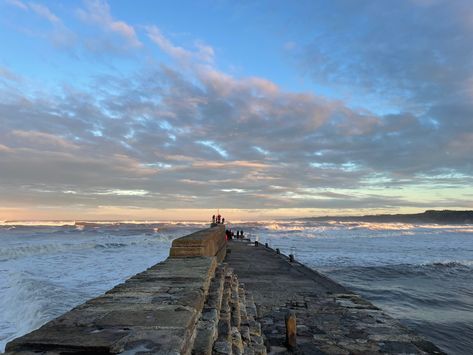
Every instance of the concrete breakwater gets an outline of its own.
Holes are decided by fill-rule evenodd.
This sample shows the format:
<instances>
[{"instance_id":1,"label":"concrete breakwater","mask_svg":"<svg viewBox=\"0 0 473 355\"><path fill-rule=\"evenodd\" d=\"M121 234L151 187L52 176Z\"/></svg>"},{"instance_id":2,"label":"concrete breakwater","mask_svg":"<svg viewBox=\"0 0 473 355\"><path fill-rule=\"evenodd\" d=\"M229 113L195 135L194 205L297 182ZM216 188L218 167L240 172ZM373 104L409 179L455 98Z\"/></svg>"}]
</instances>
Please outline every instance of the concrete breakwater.
<instances>
[{"instance_id":1,"label":"concrete breakwater","mask_svg":"<svg viewBox=\"0 0 473 355\"><path fill-rule=\"evenodd\" d=\"M34 331L7 344L6 354L264 354L269 353L348 354L384 353L393 354L438 354L443 353L432 344L408 330L374 306L331 280L267 247L255 246L247 241L225 241L224 226L220 225L174 240L168 259L136 275L102 295L83 304ZM295 338L288 344L286 323L293 328ZM289 314L294 323L287 322Z\"/></svg>"}]
</instances>

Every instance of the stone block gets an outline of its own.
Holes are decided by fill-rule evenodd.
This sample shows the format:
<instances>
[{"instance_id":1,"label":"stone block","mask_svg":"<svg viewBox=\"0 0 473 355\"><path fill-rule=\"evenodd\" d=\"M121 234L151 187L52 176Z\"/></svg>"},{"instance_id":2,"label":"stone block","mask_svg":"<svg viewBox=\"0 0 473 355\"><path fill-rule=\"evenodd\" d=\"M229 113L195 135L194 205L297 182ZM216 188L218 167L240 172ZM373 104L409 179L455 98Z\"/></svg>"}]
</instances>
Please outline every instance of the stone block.
<instances>
[{"instance_id":1,"label":"stone block","mask_svg":"<svg viewBox=\"0 0 473 355\"><path fill-rule=\"evenodd\" d=\"M157 309L143 309L138 306L136 308L111 311L98 319L94 322L100 327L109 327L114 326L131 327L135 326L148 327L153 327L157 328L161 327L176 328L187 328L193 324L196 320L197 314L197 310L191 308L180 306L161 306Z\"/></svg>"},{"instance_id":2,"label":"stone block","mask_svg":"<svg viewBox=\"0 0 473 355\"><path fill-rule=\"evenodd\" d=\"M217 331L216 324L207 322L202 322L198 327L195 339L192 350L192 355L211 355L212 353L214 342L216 339Z\"/></svg>"},{"instance_id":3,"label":"stone block","mask_svg":"<svg viewBox=\"0 0 473 355\"><path fill-rule=\"evenodd\" d=\"M175 258L205 256L217 257L218 261L222 261L225 255L226 246L225 227L222 225L219 226L199 231L190 235L180 238L174 240L170 252L170 257Z\"/></svg>"},{"instance_id":4,"label":"stone block","mask_svg":"<svg viewBox=\"0 0 473 355\"><path fill-rule=\"evenodd\" d=\"M214 352L213 353L217 355L221 355L219 354L226 355L232 355L232 343L229 341L223 340L219 340L217 341L216 341L213 348Z\"/></svg>"},{"instance_id":5,"label":"stone block","mask_svg":"<svg viewBox=\"0 0 473 355\"><path fill-rule=\"evenodd\" d=\"M237 327L232 327L231 331L232 343L232 350L233 354L238 355L243 355L244 350L243 345L243 343L241 335Z\"/></svg>"}]
</instances>

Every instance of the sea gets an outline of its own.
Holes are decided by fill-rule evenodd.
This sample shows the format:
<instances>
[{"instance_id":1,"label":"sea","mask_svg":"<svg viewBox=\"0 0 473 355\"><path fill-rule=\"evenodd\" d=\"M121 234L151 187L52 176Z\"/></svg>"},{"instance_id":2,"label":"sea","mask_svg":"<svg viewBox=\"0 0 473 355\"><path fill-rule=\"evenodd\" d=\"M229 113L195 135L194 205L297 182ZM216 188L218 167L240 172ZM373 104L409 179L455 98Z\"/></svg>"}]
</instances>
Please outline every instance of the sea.
<instances>
[{"instance_id":1,"label":"sea","mask_svg":"<svg viewBox=\"0 0 473 355\"><path fill-rule=\"evenodd\" d=\"M243 230L246 236L289 254L294 254L298 261L334 279L367 299L450 354L473 354L473 225L450 225L346 222L299 220L279 220L281 221L234 222L229 225L234 230ZM0 351L4 351L6 343L17 337L27 333L89 299L99 295L133 275L166 258L173 239L207 227L208 222L136 222L132 221L114 222L0 222Z\"/></svg>"}]
</instances>

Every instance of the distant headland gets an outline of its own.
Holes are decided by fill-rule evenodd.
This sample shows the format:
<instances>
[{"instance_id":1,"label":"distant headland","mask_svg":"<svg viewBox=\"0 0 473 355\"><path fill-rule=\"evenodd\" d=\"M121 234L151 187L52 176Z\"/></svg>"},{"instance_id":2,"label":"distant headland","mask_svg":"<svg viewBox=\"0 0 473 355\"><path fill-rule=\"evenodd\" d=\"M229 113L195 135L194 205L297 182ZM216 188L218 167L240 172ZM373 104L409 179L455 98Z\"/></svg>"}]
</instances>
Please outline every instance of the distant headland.
<instances>
[{"instance_id":1,"label":"distant headland","mask_svg":"<svg viewBox=\"0 0 473 355\"><path fill-rule=\"evenodd\" d=\"M424 223L447 224L473 224L473 211L440 210L428 210L424 212L413 214L383 214L375 215L353 216L329 216L304 218L304 220L325 221L331 220L332 221L359 221L366 222L389 223Z\"/></svg>"}]
</instances>

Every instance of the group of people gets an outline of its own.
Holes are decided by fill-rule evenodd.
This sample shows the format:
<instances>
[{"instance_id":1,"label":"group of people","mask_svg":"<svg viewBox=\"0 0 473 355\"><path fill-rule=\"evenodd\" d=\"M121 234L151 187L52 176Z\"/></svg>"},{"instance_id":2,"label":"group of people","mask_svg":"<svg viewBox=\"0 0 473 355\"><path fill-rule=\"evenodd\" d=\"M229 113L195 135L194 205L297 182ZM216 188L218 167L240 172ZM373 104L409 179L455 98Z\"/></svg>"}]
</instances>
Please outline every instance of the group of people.
<instances>
[{"instance_id":1,"label":"group of people","mask_svg":"<svg viewBox=\"0 0 473 355\"><path fill-rule=\"evenodd\" d=\"M223 218L219 213L217 216L215 215L212 216L212 224L224 224L225 222L225 218Z\"/></svg>"},{"instance_id":2,"label":"group of people","mask_svg":"<svg viewBox=\"0 0 473 355\"><path fill-rule=\"evenodd\" d=\"M243 230L237 231L236 232L236 236L235 233L230 229L228 229L225 231L227 240L236 239L243 239L245 238Z\"/></svg>"},{"instance_id":3,"label":"group of people","mask_svg":"<svg viewBox=\"0 0 473 355\"><path fill-rule=\"evenodd\" d=\"M237 229L236 234L231 229L227 229L225 230L226 238L227 240L236 239L244 239L245 237L243 230L238 230ZM224 224L225 222L225 218L224 218L219 214L217 215L213 215L212 218L212 225L220 224Z\"/></svg>"}]
</instances>

